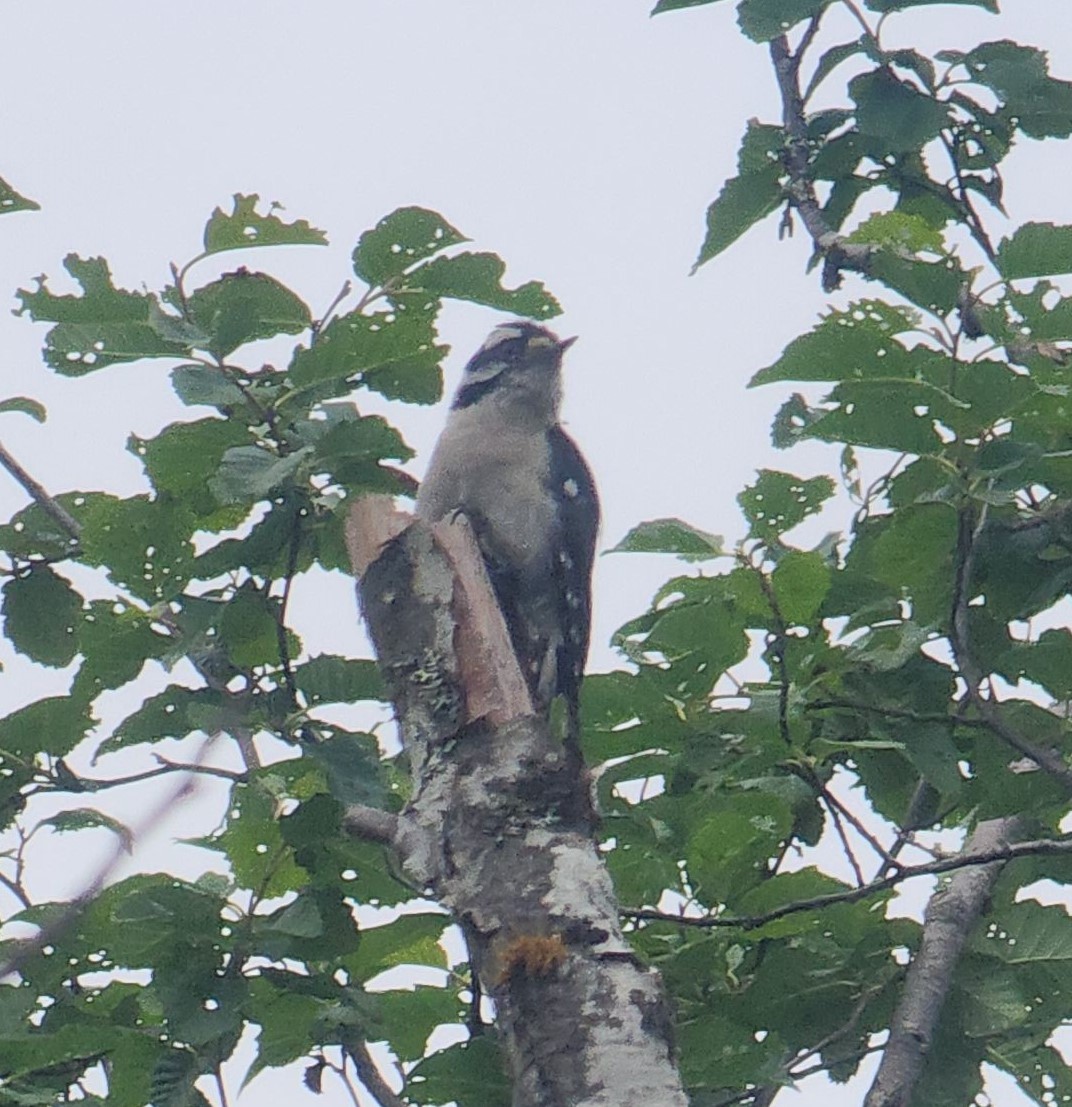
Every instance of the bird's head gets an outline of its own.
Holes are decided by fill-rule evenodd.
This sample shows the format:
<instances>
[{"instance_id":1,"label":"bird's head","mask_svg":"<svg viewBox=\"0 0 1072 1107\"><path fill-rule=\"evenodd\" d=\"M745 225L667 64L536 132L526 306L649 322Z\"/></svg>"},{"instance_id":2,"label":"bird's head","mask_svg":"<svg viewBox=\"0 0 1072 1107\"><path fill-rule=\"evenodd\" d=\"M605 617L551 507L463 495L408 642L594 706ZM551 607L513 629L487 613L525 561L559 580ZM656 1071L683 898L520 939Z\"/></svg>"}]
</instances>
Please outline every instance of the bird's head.
<instances>
[{"instance_id":1,"label":"bird's head","mask_svg":"<svg viewBox=\"0 0 1072 1107\"><path fill-rule=\"evenodd\" d=\"M561 392L561 364L563 355L576 338L560 339L550 330L527 321L513 321L495 328L467 364L452 406L456 411L482 403L492 402L540 418L556 420Z\"/></svg>"}]
</instances>

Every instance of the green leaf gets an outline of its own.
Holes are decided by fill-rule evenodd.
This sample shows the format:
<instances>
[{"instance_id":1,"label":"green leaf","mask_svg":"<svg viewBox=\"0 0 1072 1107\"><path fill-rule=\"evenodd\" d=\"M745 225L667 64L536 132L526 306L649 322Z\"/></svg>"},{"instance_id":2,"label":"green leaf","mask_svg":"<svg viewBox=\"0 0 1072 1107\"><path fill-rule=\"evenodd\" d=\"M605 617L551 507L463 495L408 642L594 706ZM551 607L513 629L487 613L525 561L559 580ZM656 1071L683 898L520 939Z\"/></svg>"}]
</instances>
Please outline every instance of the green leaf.
<instances>
[{"instance_id":1,"label":"green leaf","mask_svg":"<svg viewBox=\"0 0 1072 1107\"><path fill-rule=\"evenodd\" d=\"M845 61L861 53L868 54L870 46L868 40L864 35L856 40L831 47L824 52L816 66L803 97L806 104L814 91L831 72ZM858 159L854 159L846 169L852 169Z\"/></svg>"},{"instance_id":2,"label":"green leaf","mask_svg":"<svg viewBox=\"0 0 1072 1107\"><path fill-rule=\"evenodd\" d=\"M297 348L288 373L296 386L302 388L332 380L349 380L394 398L409 399L411 395L416 402L432 402L428 397L438 398L441 387L438 364L447 348L436 345L436 336L431 317L423 313L380 312L369 315L355 312L333 319L311 348Z\"/></svg>"},{"instance_id":3,"label":"green leaf","mask_svg":"<svg viewBox=\"0 0 1072 1107\"><path fill-rule=\"evenodd\" d=\"M192 422L170 424L152 439L147 440L131 435L127 448L140 458L155 490L173 494L200 518L210 516L219 510L219 502L210 494L207 486L220 468L225 454L232 449L251 442L251 433L238 421L210 417Z\"/></svg>"},{"instance_id":4,"label":"green leaf","mask_svg":"<svg viewBox=\"0 0 1072 1107\"><path fill-rule=\"evenodd\" d=\"M240 269L194 291L187 301L191 321L209 337L206 348L218 358L225 358L241 345L254 340L270 338L279 334L299 334L312 324L311 311L299 297L272 277Z\"/></svg>"},{"instance_id":5,"label":"green leaf","mask_svg":"<svg viewBox=\"0 0 1072 1107\"><path fill-rule=\"evenodd\" d=\"M407 1083L413 1088L414 1095L424 1104L441 1104L453 1101L474 1107L508 1107L512 1101L511 1087L506 1075L507 1066L500 1047L493 1036L487 1034L425 1057L409 1074Z\"/></svg>"},{"instance_id":6,"label":"green leaf","mask_svg":"<svg viewBox=\"0 0 1072 1107\"><path fill-rule=\"evenodd\" d=\"M0 177L0 214L3 214L27 210L40 210L40 205L36 202L21 195L8 184L4 179Z\"/></svg>"},{"instance_id":7,"label":"green leaf","mask_svg":"<svg viewBox=\"0 0 1072 1107\"><path fill-rule=\"evenodd\" d=\"M807 479L788 473L764 469L759 471L757 481L739 494L738 501L749 523L750 535L769 544L778 540L780 536L820 510L825 502L835 493L834 481L824 476Z\"/></svg>"},{"instance_id":8,"label":"green leaf","mask_svg":"<svg viewBox=\"0 0 1072 1107\"><path fill-rule=\"evenodd\" d=\"M830 587L832 570L826 557L820 553L791 550L781 556L771 576L771 581L778 603L779 611L787 626L810 626L814 621Z\"/></svg>"},{"instance_id":9,"label":"green leaf","mask_svg":"<svg viewBox=\"0 0 1072 1107\"><path fill-rule=\"evenodd\" d=\"M948 121L948 107L898 78L887 68L880 68L853 78L849 85L849 92L856 105L857 129L865 136L875 139L886 150L894 154L918 151L937 136Z\"/></svg>"},{"instance_id":10,"label":"green leaf","mask_svg":"<svg viewBox=\"0 0 1072 1107\"><path fill-rule=\"evenodd\" d=\"M87 499L82 510L83 529L80 537L83 560L88 564L105 568L112 580L152 603L171 597L181 591L193 562L191 539L195 526L194 518L184 506L167 497L137 496L122 500L108 495L98 495Z\"/></svg>"},{"instance_id":11,"label":"green leaf","mask_svg":"<svg viewBox=\"0 0 1072 1107\"><path fill-rule=\"evenodd\" d=\"M751 890L740 900L739 909L741 914L752 916L765 915L784 905L801 902L822 896L847 891L847 885L813 867L809 867L797 871L778 873ZM767 923L755 932L760 938L779 938L808 933L825 926L824 911L817 908L813 911L801 911Z\"/></svg>"},{"instance_id":12,"label":"green leaf","mask_svg":"<svg viewBox=\"0 0 1072 1107\"><path fill-rule=\"evenodd\" d=\"M722 537L696 528L678 519L666 518L643 523L631 529L609 552L667 553L676 554L686 560L701 561L726 556Z\"/></svg>"},{"instance_id":13,"label":"green leaf","mask_svg":"<svg viewBox=\"0 0 1072 1107\"><path fill-rule=\"evenodd\" d=\"M16 293L22 303L17 314L28 313L33 320L57 323L46 335L44 355L47 364L63 375L80 376L113 364L155 357L183 357L187 352L187 344L168 341L160 337L150 321L151 311L159 310L156 298L149 294L131 292L115 288L107 263L103 258L85 259L71 253L64 259L64 267L82 288L82 295L54 295L46 286L44 278L39 278L37 290L20 290Z\"/></svg>"},{"instance_id":14,"label":"green leaf","mask_svg":"<svg viewBox=\"0 0 1072 1107\"><path fill-rule=\"evenodd\" d=\"M193 843L225 853L236 881L241 887L257 891L264 898L274 898L302 888L308 882L308 874L295 862L292 849L284 843L273 798L258 783L236 784L225 830L207 839L200 839Z\"/></svg>"},{"instance_id":15,"label":"green leaf","mask_svg":"<svg viewBox=\"0 0 1072 1107\"><path fill-rule=\"evenodd\" d=\"M744 892L762 882L768 872L767 863L790 833L793 823L792 813L788 806L770 795L740 794L729 796L720 802L718 812L705 819L691 835L686 852L689 880L707 904L737 902Z\"/></svg>"},{"instance_id":16,"label":"green leaf","mask_svg":"<svg viewBox=\"0 0 1072 1107\"><path fill-rule=\"evenodd\" d=\"M66 833L88 829L107 829L120 839L128 853L132 852L134 841L132 833L124 824L102 812L87 808L65 810L43 820L39 825L50 827L55 833Z\"/></svg>"},{"instance_id":17,"label":"green leaf","mask_svg":"<svg viewBox=\"0 0 1072 1107\"><path fill-rule=\"evenodd\" d=\"M343 965L354 980L366 982L385 970L401 965L417 965L445 969L447 965L446 954L439 942L451 919L442 914L411 914L401 916L391 923L368 929L362 928L359 933L360 939L358 950L342 959Z\"/></svg>"},{"instance_id":18,"label":"green leaf","mask_svg":"<svg viewBox=\"0 0 1072 1107\"><path fill-rule=\"evenodd\" d=\"M1062 905L1044 907L1031 899L1016 904L1002 915L1001 926L979 932L973 941L973 948L979 953L1008 965L1045 967L1048 971L1067 975L1072 967L1072 922Z\"/></svg>"},{"instance_id":19,"label":"green leaf","mask_svg":"<svg viewBox=\"0 0 1072 1107\"><path fill-rule=\"evenodd\" d=\"M236 446L224 452L218 471L208 482L209 489L221 504L255 503L265 499L300 470L313 449L310 445L283 456L258 446Z\"/></svg>"},{"instance_id":20,"label":"green leaf","mask_svg":"<svg viewBox=\"0 0 1072 1107\"><path fill-rule=\"evenodd\" d=\"M777 126L760 124L754 121L749 123L738 154L738 175L728 180L717 198L708 208L706 235L692 272L723 251L755 224L777 209L784 200L784 168L781 161L781 152L785 142L783 130Z\"/></svg>"},{"instance_id":21,"label":"green leaf","mask_svg":"<svg viewBox=\"0 0 1072 1107\"><path fill-rule=\"evenodd\" d=\"M308 746L306 752L309 757L322 765L331 794L343 807L358 804L386 806L389 794L384 782L379 751L375 738L371 735L346 730L335 727L329 737Z\"/></svg>"},{"instance_id":22,"label":"green leaf","mask_svg":"<svg viewBox=\"0 0 1072 1107\"><path fill-rule=\"evenodd\" d=\"M755 42L765 42L784 34L801 21L817 16L830 4L832 0L741 0L738 9L738 22L744 34Z\"/></svg>"},{"instance_id":23,"label":"green leaf","mask_svg":"<svg viewBox=\"0 0 1072 1107\"><path fill-rule=\"evenodd\" d=\"M1030 222L1022 225L1009 237L1003 239L999 247L996 264L1002 276L1008 280L1072 272L1072 226Z\"/></svg>"},{"instance_id":24,"label":"green leaf","mask_svg":"<svg viewBox=\"0 0 1072 1107\"><path fill-rule=\"evenodd\" d=\"M397 1057L404 1062L420 1061L424 1057L427 1040L438 1025L460 1023L464 1015L463 1006L454 990L417 984L412 990L377 993L378 1018L377 1022Z\"/></svg>"},{"instance_id":25,"label":"green leaf","mask_svg":"<svg viewBox=\"0 0 1072 1107\"><path fill-rule=\"evenodd\" d=\"M386 697L382 679L374 662L369 660L352 659L334 655L319 655L297 667L294 672L296 686L305 697L309 706L313 707L326 703L355 703L365 700L383 701Z\"/></svg>"},{"instance_id":26,"label":"green leaf","mask_svg":"<svg viewBox=\"0 0 1072 1107\"><path fill-rule=\"evenodd\" d=\"M846 238L848 242L868 244L914 253L927 252L944 255L946 251L943 237L940 231L934 228L922 217L898 211L874 213Z\"/></svg>"},{"instance_id":27,"label":"green leaf","mask_svg":"<svg viewBox=\"0 0 1072 1107\"><path fill-rule=\"evenodd\" d=\"M353 253L353 264L356 275L373 287L381 286L402 274L417 263L468 240L434 211L418 207L400 208L384 218L375 227L362 235Z\"/></svg>"},{"instance_id":28,"label":"green leaf","mask_svg":"<svg viewBox=\"0 0 1072 1107\"><path fill-rule=\"evenodd\" d=\"M719 0L660 0L650 14L654 15L660 14L664 12L705 5L717 2Z\"/></svg>"},{"instance_id":29,"label":"green leaf","mask_svg":"<svg viewBox=\"0 0 1072 1107\"><path fill-rule=\"evenodd\" d=\"M13 412L18 412L28 415L39 423L45 423L47 416L47 411L43 404L29 397L19 396L0 400L0 413Z\"/></svg>"},{"instance_id":30,"label":"green leaf","mask_svg":"<svg viewBox=\"0 0 1072 1107\"><path fill-rule=\"evenodd\" d=\"M896 335L911 331L920 325L916 311L874 300L863 300L849 305L844 311L833 310L826 314L810 333L793 340L776 362L755 374L749 383L749 387L784 381L833 381L887 377L917 378L921 371L920 362L935 356L926 350L909 350L893 339Z\"/></svg>"},{"instance_id":31,"label":"green leaf","mask_svg":"<svg viewBox=\"0 0 1072 1107\"><path fill-rule=\"evenodd\" d=\"M154 629L152 616L136 607L113 601L93 601L84 615L79 635L79 645L84 658L70 694L93 699L102 691L119 687L138 676L146 662L165 653L172 643L169 636Z\"/></svg>"},{"instance_id":32,"label":"green leaf","mask_svg":"<svg viewBox=\"0 0 1072 1107\"><path fill-rule=\"evenodd\" d=\"M81 622L83 600L66 579L58 575L47 565L37 564L23 575L11 578L4 586L2 609L5 633L15 649L41 664L61 668L69 664L78 652L78 628Z\"/></svg>"},{"instance_id":33,"label":"green leaf","mask_svg":"<svg viewBox=\"0 0 1072 1107\"><path fill-rule=\"evenodd\" d=\"M405 292L415 289L436 297L463 300L511 312L515 314L541 320L549 319L561 313L561 306L539 281L532 281L515 289L507 289L501 284L506 265L498 256L490 253L463 252L450 257L439 257L419 267L407 276Z\"/></svg>"},{"instance_id":34,"label":"green leaf","mask_svg":"<svg viewBox=\"0 0 1072 1107\"><path fill-rule=\"evenodd\" d=\"M225 370L200 364L181 365L173 370L171 376L174 389L185 404L192 405L209 405L225 408L240 406L246 403L246 396Z\"/></svg>"},{"instance_id":35,"label":"green leaf","mask_svg":"<svg viewBox=\"0 0 1072 1107\"><path fill-rule=\"evenodd\" d=\"M327 245L327 236L304 220L285 222L275 213L284 209L277 203L270 204L268 215L262 215L255 210L260 197L256 194L234 194L232 211L228 214L216 207L204 229L204 250L206 254L258 246L283 245Z\"/></svg>"},{"instance_id":36,"label":"green leaf","mask_svg":"<svg viewBox=\"0 0 1072 1107\"><path fill-rule=\"evenodd\" d=\"M221 645L232 664L239 670L249 671L257 667L280 663L279 630L279 600L268 596L251 581L246 581L237 589L224 608L220 625ZM300 648L290 651L295 654L300 652Z\"/></svg>"},{"instance_id":37,"label":"green leaf","mask_svg":"<svg viewBox=\"0 0 1072 1107\"><path fill-rule=\"evenodd\" d=\"M994 14L999 14L998 0L865 0L865 7L872 11L883 13L901 11L914 7L927 6L935 6L941 4L953 4L968 5L980 7Z\"/></svg>"},{"instance_id":38,"label":"green leaf","mask_svg":"<svg viewBox=\"0 0 1072 1107\"><path fill-rule=\"evenodd\" d=\"M990 89L1000 97L1008 113L1015 118L1017 126L1026 134L1034 138L1067 137L1072 133L1072 83L1050 77L1047 56L1043 51L1008 40L1001 40L982 44L964 55L962 63L971 80Z\"/></svg>"},{"instance_id":39,"label":"green leaf","mask_svg":"<svg viewBox=\"0 0 1072 1107\"><path fill-rule=\"evenodd\" d=\"M70 752L91 727L93 721L85 704L66 696L56 696L41 699L0 719L0 752L12 754L27 761L40 752L61 756Z\"/></svg>"},{"instance_id":40,"label":"green leaf","mask_svg":"<svg viewBox=\"0 0 1072 1107\"><path fill-rule=\"evenodd\" d=\"M101 746L97 755L145 742L152 742L166 738L183 738L196 730L208 734L214 732L223 716L224 708L220 693L208 688L191 689L176 685L171 685L162 692L147 699L142 706L123 720Z\"/></svg>"}]
</instances>

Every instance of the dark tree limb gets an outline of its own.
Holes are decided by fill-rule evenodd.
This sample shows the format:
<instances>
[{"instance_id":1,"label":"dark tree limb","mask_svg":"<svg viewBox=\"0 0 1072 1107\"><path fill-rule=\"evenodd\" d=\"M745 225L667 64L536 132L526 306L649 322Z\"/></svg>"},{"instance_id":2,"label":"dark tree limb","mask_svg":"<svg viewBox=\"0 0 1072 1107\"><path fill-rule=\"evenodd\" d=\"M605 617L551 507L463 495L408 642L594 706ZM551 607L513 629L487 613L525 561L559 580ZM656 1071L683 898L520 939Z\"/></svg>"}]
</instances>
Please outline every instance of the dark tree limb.
<instances>
[{"instance_id":1,"label":"dark tree limb","mask_svg":"<svg viewBox=\"0 0 1072 1107\"><path fill-rule=\"evenodd\" d=\"M908 1107L922 1074L961 953L987 903L1003 865L997 862L964 869L951 878L947 887L933 896L926 911L921 945L908 970L905 984L890 1026L890 1035L878 1070L863 1107ZM1021 820L1015 816L984 821L977 826L965 845L965 854L985 852L1010 847L1021 829Z\"/></svg>"},{"instance_id":2,"label":"dark tree limb","mask_svg":"<svg viewBox=\"0 0 1072 1107\"><path fill-rule=\"evenodd\" d=\"M464 931L481 989L492 999L513 1078L515 1107L596 1107L685 1107L686 1101L672 1055L670 1013L658 974L638 963L620 928L618 905L592 833L586 781L571 772L564 748L536 715L474 540L465 519L445 520L432 529L395 511L386 498L372 498L354 505L347 533L363 610L396 711L414 775L414 797L395 825L362 816L365 831L391 837L404 871L450 910Z\"/></svg>"},{"instance_id":3,"label":"dark tree limb","mask_svg":"<svg viewBox=\"0 0 1072 1107\"><path fill-rule=\"evenodd\" d=\"M770 41L769 50L783 106L783 124L786 135L785 165L789 177L788 194L790 204L798 212L818 254L823 258L822 287L828 292L840 287L842 270L850 270L868 275L873 249L869 245L849 242L829 225L822 210L809 169L810 156L804 102L800 82L800 65L807 42L803 42L796 54L791 51L787 36L781 35Z\"/></svg>"},{"instance_id":4,"label":"dark tree limb","mask_svg":"<svg viewBox=\"0 0 1072 1107\"><path fill-rule=\"evenodd\" d=\"M637 921L657 921L697 929L733 928L752 930L787 916L805 911L820 910L835 904L855 902L891 889L915 877L935 875L1033 856L1058 856L1072 853L1072 836L1054 839L1043 839L1025 842L1005 842L982 849L965 849L956 855L913 866L906 866L891 874L874 880L860 887L849 888L842 892L827 893L784 904L761 915L743 916L726 914L689 916L672 914L652 909L625 909L622 917Z\"/></svg>"}]
</instances>

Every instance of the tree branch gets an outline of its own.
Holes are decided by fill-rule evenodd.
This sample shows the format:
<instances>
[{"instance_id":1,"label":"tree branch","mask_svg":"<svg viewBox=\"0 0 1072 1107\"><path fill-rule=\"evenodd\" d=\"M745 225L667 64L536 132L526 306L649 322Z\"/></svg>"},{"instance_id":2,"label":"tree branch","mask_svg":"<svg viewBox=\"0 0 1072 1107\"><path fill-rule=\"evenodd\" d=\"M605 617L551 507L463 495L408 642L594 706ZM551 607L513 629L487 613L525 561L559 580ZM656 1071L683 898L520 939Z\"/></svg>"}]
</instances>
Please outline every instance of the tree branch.
<instances>
[{"instance_id":1,"label":"tree branch","mask_svg":"<svg viewBox=\"0 0 1072 1107\"><path fill-rule=\"evenodd\" d=\"M958 871L947 887L933 896L926 911L921 945L909 968L902 993L890 1026L890 1034L879 1069L864 1102L864 1107L908 1107L930 1051L938 1023L962 951L984 908L1004 863L998 862ZM992 852L1010 847L1022 824L1018 816L987 820L978 825L965 845L965 854Z\"/></svg>"},{"instance_id":2,"label":"tree branch","mask_svg":"<svg viewBox=\"0 0 1072 1107\"><path fill-rule=\"evenodd\" d=\"M2 444L0 444L0 463L32 498L71 538L76 539L81 535L82 525L60 504L23 468Z\"/></svg>"},{"instance_id":3,"label":"tree branch","mask_svg":"<svg viewBox=\"0 0 1072 1107\"><path fill-rule=\"evenodd\" d=\"M640 965L624 935L611 882L592 832L586 778L575 773L562 744L536 715L475 539L465 519L445 520L431 528L395 512L389 498L357 502L349 520L348 541L360 585L361 604L390 697L394 701L414 778L412 799L396 823L358 808L354 823L401 848L403 869L449 909L463 930L479 985L492 1001L514 1084L514 1107L593 1107L610 1102L685 1107L686 1100L669 1042L671 1017L657 972Z\"/></svg>"},{"instance_id":4,"label":"tree branch","mask_svg":"<svg viewBox=\"0 0 1072 1107\"><path fill-rule=\"evenodd\" d=\"M399 1097L386 1082L378 1069L365 1041L361 1040L347 1041L344 1048L352 1063L359 1079L371 1096L376 1100L380 1107L409 1107L406 1101Z\"/></svg>"},{"instance_id":5,"label":"tree branch","mask_svg":"<svg viewBox=\"0 0 1072 1107\"><path fill-rule=\"evenodd\" d=\"M865 275L869 273L872 248L867 245L848 242L828 225L822 210L809 169L810 155L804 102L800 85L801 50L795 56L790 49L787 36L783 35L771 40L769 48L783 107L783 124L787 138L785 164L789 177L788 195L790 204L798 211L816 250L824 259L822 286L827 293L841 286L841 270L853 270Z\"/></svg>"},{"instance_id":6,"label":"tree branch","mask_svg":"<svg viewBox=\"0 0 1072 1107\"><path fill-rule=\"evenodd\" d=\"M1030 856L1061 855L1072 853L1072 836L1059 839L1043 839L1027 842L993 846L978 850L965 850L955 856L902 869L898 872L844 892L829 893L785 904L762 915L748 916L687 916L671 914L652 909L630 909L622 911L622 917L637 921L660 921L698 929L731 928L750 930L787 916L805 911L821 909L834 904L858 901L890 889L914 877L934 875Z\"/></svg>"}]
</instances>

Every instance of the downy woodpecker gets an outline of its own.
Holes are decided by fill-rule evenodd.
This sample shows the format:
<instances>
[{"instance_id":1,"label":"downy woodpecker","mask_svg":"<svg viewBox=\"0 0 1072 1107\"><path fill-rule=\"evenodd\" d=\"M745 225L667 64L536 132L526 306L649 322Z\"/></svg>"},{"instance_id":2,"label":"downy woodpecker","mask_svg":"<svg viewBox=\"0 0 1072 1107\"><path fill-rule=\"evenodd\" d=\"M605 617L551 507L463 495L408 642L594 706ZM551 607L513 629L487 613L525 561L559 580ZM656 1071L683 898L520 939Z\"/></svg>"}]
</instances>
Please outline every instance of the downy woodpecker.
<instances>
[{"instance_id":1,"label":"downy woodpecker","mask_svg":"<svg viewBox=\"0 0 1072 1107\"><path fill-rule=\"evenodd\" d=\"M567 711L567 748L579 760L579 694L590 637L592 564L599 521L599 504L589 467L559 421L562 356L575 339L560 340L549 330L525 321L513 321L495 329L468 363L417 498L417 516L431 522L458 510L472 525L537 711L548 714L555 696L563 696Z\"/></svg>"}]
</instances>

